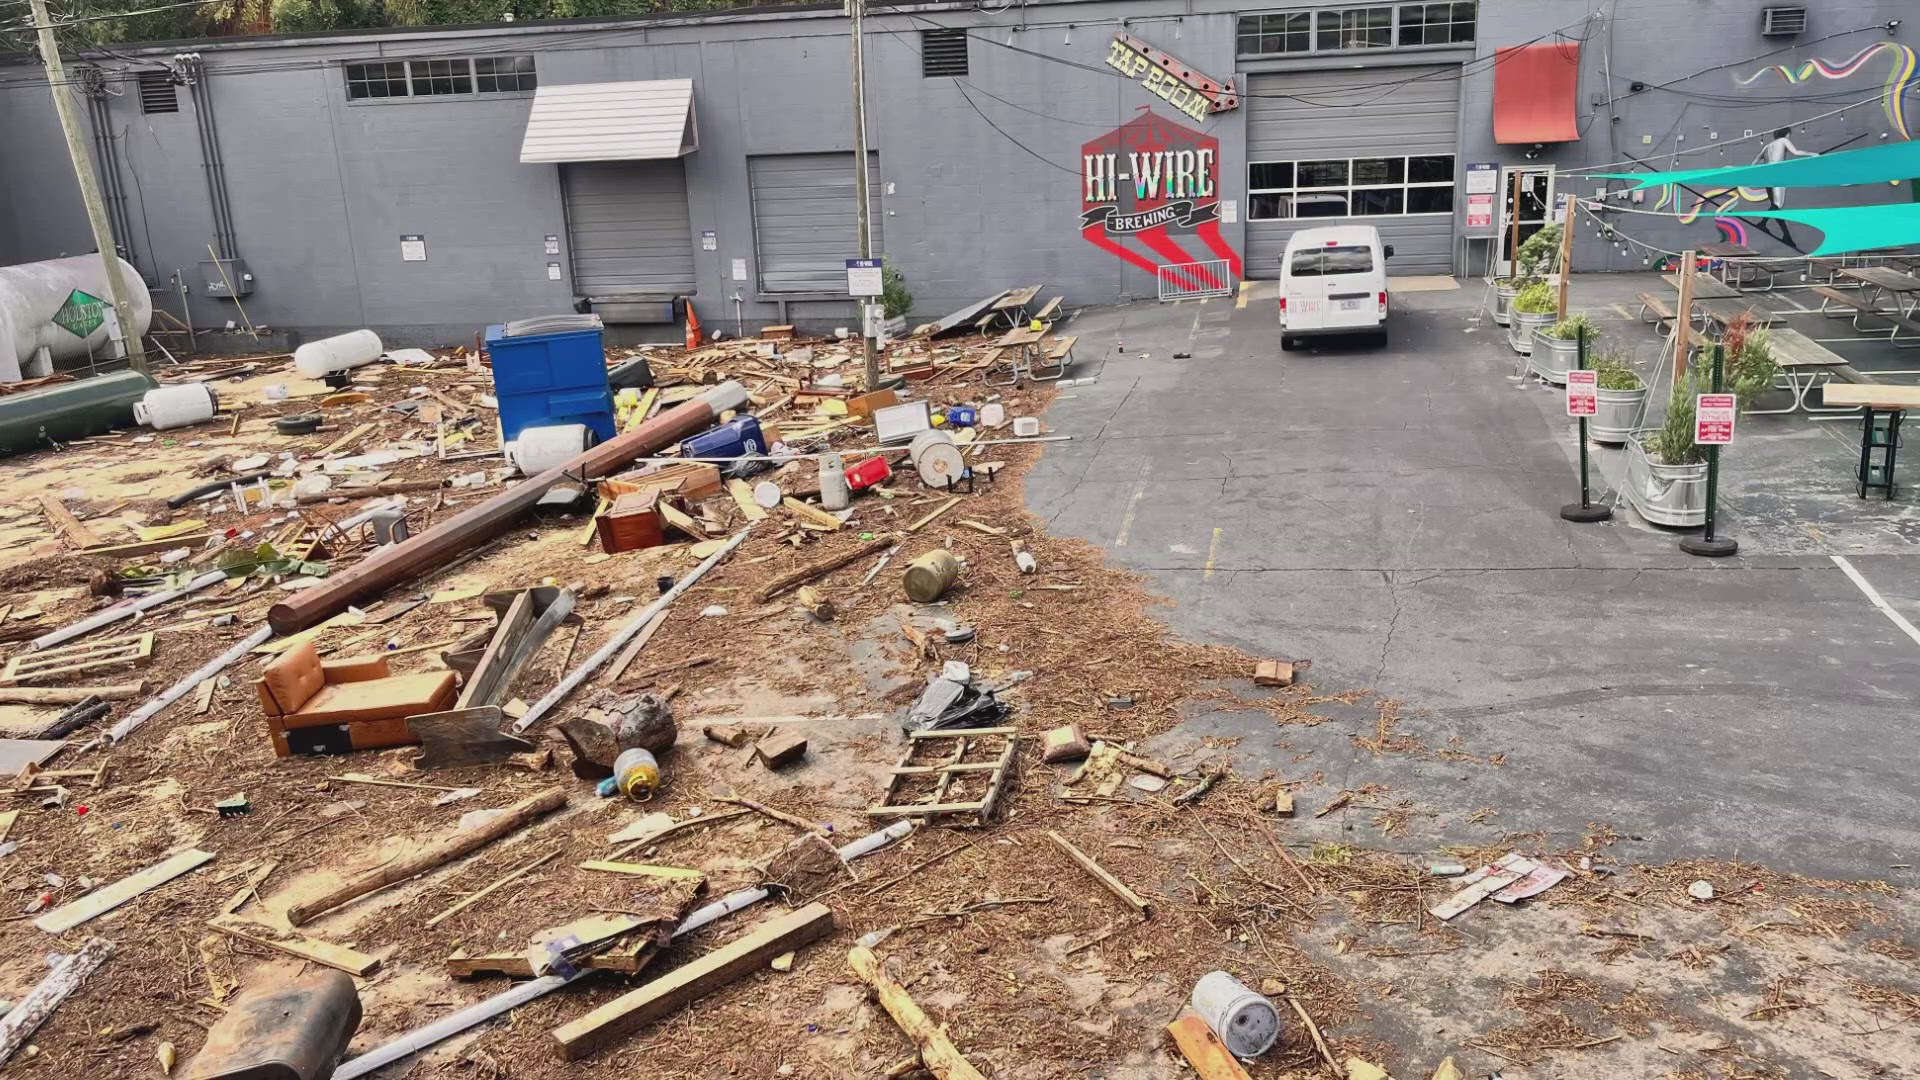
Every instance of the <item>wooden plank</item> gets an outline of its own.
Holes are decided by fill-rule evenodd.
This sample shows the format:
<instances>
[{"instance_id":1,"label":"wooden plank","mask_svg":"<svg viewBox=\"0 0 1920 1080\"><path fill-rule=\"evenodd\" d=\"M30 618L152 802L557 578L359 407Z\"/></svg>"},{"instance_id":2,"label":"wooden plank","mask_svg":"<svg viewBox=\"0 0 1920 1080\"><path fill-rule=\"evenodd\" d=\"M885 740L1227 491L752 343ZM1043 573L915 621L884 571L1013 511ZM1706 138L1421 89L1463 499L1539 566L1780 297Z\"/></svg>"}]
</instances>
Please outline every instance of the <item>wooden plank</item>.
<instances>
[{"instance_id":1,"label":"wooden plank","mask_svg":"<svg viewBox=\"0 0 1920 1080\"><path fill-rule=\"evenodd\" d=\"M619 655L609 668L605 680L609 684L617 682L628 667L667 618L668 609L662 609L641 629L634 639Z\"/></svg>"},{"instance_id":2,"label":"wooden plank","mask_svg":"<svg viewBox=\"0 0 1920 1080\"><path fill-rule=\"evenodd\" d=\"M825 529L838 530L843 527L843 522L831 514L789 496L782 499L782 504L796 515Z\"/></svg>"},{"instance_id":3,"label":"wooden plank","mask_svg":"<svg viewBox=\"0 0 1920 1080\"><path fill-rule=\"evenodd\" d=\"M744 480L732 479L726 485L728 492L748 521L759 521L767 518L766 510L758 505L753 496L752 489Z\"/></svg>"},{"instance_id":4,"label":"wooden plank","mask_svg":"<svg viewBox=\"0 0 1920 1080\"><path fill-rule=\"evenodd\" d=\"M580 862L579 867L586 870L652 877L675 880L704 880L706 874L697 870L657 865L598 860Z\"/></svg>"},{"instance_id":5,"label":"wooden plank","mask_svg":"<svg viewBox=\"0 0 1920 1080\"><path fill-rule=\"evenodd\" d=\"M86 643L43 650L37 653L18 655L11 659L0 674L0 683L10 684L123 664L140 662L151 656L154 634L149 632L143 634L99 639Z\"/></svg>"},{"instance_id":6,"label":"wooden plank","mask_svg":"<svg viewBox=\"0 0 1920 1080\"><path fill-rule=\"evenodd\" d=\"M332 443L317 452L314 456L323 458L348 446L375 429L376 425L372 423L363 423L341 436Z\"/></svg>"},{"instance_id":7,"label":"wooden plank","mask_svg":"<svg viewBox=\"0 0 1920 1080\"><path fill-rule=\"evenodd\" d=\"M964 496L954 496L948 501L907 527L905 531L910 534L915 533L963 501Z\"/></svg>"},{"instance_id":8,"label":"wooden plank","mask_svg":"<svg viewBox=\"0 0 1920 1080\"><path fill-rule=\"evenodd\" d=\"M983 762L918 766L896 766L890 771L896 775L912 775L975 771L991 771L1000 767L997 762Z\"/></svg>"},{"instance_id":9,"label":"wooden plank","mask_svg":"<svg viewBox=\"0 0 1920 1080\"><path fill-rule=\"evenodd\" d=\"M1150 906L1148 902L1055 831L1050 830L1045 834L1052 842L1109 890L1114 895L1133 908L1144 918L1150 916Z\"/></svg>"},{"instance_id":10,"label":"wooden plank","mask_svg":"<svg viewBox=\"0 0 1920 1080\"><path fill-rule=\"evenodd\" d=\"M429 919L425 925L431 927L472 906L499 889L528 873L559 855L559 851L551 851L505 875Z\"/></svg>"},{"instance_id":11,"label":"wooden plank","mask_svg":"<svg viewBox=\"0 0 1920 1080\"><path fill-rule=\"evenodd\" d=\"M16 810L0 811L0 842L4 842L20 812Z\"/></svg>"},{"instance_id":12,"label":"wooden plank","mask_svg":"<svg viewBox=\"0 0 1920 1080\"><path fill-rule=\"evenodd\" d=\"M760 590L759 599L763 602L771 600L787 591L893 545L896 541L890 536L880 536L861 545L807 564L779 576Z\"/></svg>"},{"instance_id":13,"label":"wooden plank","mask_svg":"<svg viewBox=\"0 0 1920 1080\"><path fill-rule=\"evenodd\" d=\"M921 1064L939 1080L984 1080L983 1076L961 1053L948 1035L944 1026L934 1022L910 996L903 985L886 970L876 955L868 947L857 945L848 953L848 966L864 981L872 986L879 1001L900 1028L918 1047Z\"/></svg>"},{"instance_id":14,"label":"wooden plank","mask_svg":"<svg viewBox=\"0 0 1920 1080\"><path fill-rule=\"evenodd\" d=\"M58 934L91 920L214 859L214 853L189 849L56 909L36 919L34 925L44 933Z\"/></svg>"},{"instance_id":15,"label":"wooden plank","mask_svg":"<svg viewBox=\"0 0 1920 1080\"><path fill-rule=\"evenodd\" d=\"M62 958L54 964L51 972L0 1020L0 1064L4 1064L11 1055L20 1048L33 1033L111 954L114 946L103 938L92 938L77 951Z\"/></svg>"},{"instance_id":16,"label":"wooden plank","mask_svg":"<svg viewBox=\"0 0 1920 1080\"><path fill-rule=\"evenodd\" d=\"M268 935L272 931L267 927L242 926L220 919L212 919L206 924L220 933L294 957L336 969L358 978L365 978L380 966L380 959L346 947L314 939L297 936L289 940L278 940Z\"/></svg>"},{"instance_id":17,"label":"wooden plank","mask_svg":"<svg viewBox=\"0 0 1920 1080\"><path fill-rule=\"evenodd\" d=\"M749 933L551 1031L562 1060L580 1060L740 978L761 971L775 957L826 936L836 928L832 912L825 904L816 903L769 920Z\"/></svg>"},{"instance_id":18,"label":"wooden plank","mask_svg":"<svg viewBox=\"0 0 1920 1080\"><path fill-rule=\"evenodd\" d=\"M1167 1026L1167 1030L1179 1050L1202 1080L1251 1080L1249 1075L1201 1016L1189 1012Z\"/></svg>"},{"instance_id":19,"label":"wooden plank","mask_svg":"<svg viewBox=\"0 0 1920 1080\"><path fill-rule=\"evenodd\" d=\"M200 548L213 536L212 532L163 539L110 545L103 545L81 549L86 554L110 558L131 557L181 547Z\"/></svg>"},{"instance_id":20,"label":"wooden plank","mask_svg":"<svg viewBox=\"0 0 1920 1080\"><path fill-rule=\"evenodd\" d=\"M1009 726L963 729L944 729L920 730L909 732L907 737L914 739L966 738L990 736L1011 736L1019 733L1020 728Z\"/></svg>"},{"instance_id":21,"label":"wooden plank","mask_svg":"<svg viewBox=\"0 0 1920 1080\"><path fill-rule=\"evenodd\" d=\"M100 547L102 540L72 514L56 495L42 492L38 495L38 499L49 522L69 543L78 548Z\"/></svg>"},{"instance_id":22,"label":"wooden plank","mask_svg":"<svg viewBox=\"0 0 1920 1080\"><path fill-rule=\"evenodd\" d=\"M710 538L710 533L691 517L663 501L657 504L657 509L663 521L689 536L704 539Z\"/></svg>"},{"instance_id":23,"label":"wooden plank","mask_svg":"<svg viewBox=\"0 0 1920 1080\"><path fill-rule=\"evenodd\" d=\"M866 815L873 817L898 817L956 813L979 813L983 808L984 800L960 803L935 803L916 805L901 804L876 807L867 810Z\"/></svg>"},{"instance_id":24,"label":"wooden plank","mask_svg":"<svg viewBox=\"0 0 1920 1080\"><path fill-rule=\"evenodd\" d=\"M1823 388L1825 404L1837 406L1868 406L1873 408L1890 410L1920 408L1920 386L1876 384L1830 383Z\"/></svg>"}]
</instances>

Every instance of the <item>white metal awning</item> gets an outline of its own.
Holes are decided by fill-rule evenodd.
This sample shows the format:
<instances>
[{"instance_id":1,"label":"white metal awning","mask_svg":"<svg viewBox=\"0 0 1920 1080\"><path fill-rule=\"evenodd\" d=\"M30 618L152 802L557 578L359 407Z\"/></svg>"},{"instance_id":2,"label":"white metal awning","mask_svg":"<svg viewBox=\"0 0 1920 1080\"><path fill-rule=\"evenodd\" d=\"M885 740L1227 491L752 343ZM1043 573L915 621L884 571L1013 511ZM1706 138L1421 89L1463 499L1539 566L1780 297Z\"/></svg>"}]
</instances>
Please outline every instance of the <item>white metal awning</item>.
<instances>
[{"instance_id":1,"label":"white metal awning","mask_svg":"<svg viewBox=\"0 0 1920 1080\"><path fill-rule=\"evenodd\" d=\"M683 156L697 148L692 79L540 85L533 99L519 160L523 163L668 159Z\"/></svg>"}]
</instances>

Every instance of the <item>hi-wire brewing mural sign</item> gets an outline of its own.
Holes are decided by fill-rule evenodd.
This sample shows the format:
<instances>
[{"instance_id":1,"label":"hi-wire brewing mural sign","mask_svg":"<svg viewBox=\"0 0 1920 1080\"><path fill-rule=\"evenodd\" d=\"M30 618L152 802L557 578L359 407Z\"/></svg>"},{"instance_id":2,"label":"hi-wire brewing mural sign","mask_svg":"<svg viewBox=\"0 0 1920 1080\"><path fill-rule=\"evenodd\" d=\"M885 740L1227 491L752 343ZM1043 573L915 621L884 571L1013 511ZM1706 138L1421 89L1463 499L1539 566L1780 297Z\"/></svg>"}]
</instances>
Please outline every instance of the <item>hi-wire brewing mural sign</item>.
<instances>
[{"instance_id":1,"label":"hi-wire brewing mural sign","mask_svg":"<svg viewBox=\"0 0 1920 1080\"><path fill-rule=\"evenodd\" d=\"M1219 140L1143 109L1140 117L1083 145L1083 236L1089 241L1149 273L1157 274L1163 264L1187 264L1208 259L1225 260L1232 278L1241 276L1240 259L1220 233ZM1196 236L1208 251L1189 252L1174 236ZM1194 269L1187 276L1202 278L1213 276L1203 269ZM1146 253L1135 249L1134 243L1144 246Z\"/></svg>"},{"instance_id":2,"label":"hi-wire brewing mural sign","mask_svg":"<svg viewBox=\"0 0 1920 1080\"><path fill-rule=\"evenodd\" d=\"M1237 92L1231 79L1221 82L1201 73L1177 58L1127 33L1115 33L1107 63L1130 78L1141 80L1146 89L1167 100L1174 108L1196 120L1204 120L1209 114L1238 108Z\"/></svg>"}]
</instances>

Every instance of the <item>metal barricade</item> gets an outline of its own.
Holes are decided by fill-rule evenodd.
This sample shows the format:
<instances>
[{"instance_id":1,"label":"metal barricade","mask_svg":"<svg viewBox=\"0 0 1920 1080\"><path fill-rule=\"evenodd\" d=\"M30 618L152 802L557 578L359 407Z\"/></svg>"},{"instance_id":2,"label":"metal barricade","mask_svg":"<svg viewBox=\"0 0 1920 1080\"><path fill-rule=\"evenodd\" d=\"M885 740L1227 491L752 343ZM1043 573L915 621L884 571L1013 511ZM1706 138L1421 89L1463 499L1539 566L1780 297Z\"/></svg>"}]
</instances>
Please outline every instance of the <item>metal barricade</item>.
<instances>
[{"instance_id":1,"label":"metal barricade","mask_svg":"<svg viewBox=\"0 0 1920 1080\"><path fill-rule=\"evenodd\" d=\"M1160 302L1234 295L1236 284L1227 260L1210 260L1198 262L1161 265L1157 267L1158 297Z\"/></svg>"}]
</instances>

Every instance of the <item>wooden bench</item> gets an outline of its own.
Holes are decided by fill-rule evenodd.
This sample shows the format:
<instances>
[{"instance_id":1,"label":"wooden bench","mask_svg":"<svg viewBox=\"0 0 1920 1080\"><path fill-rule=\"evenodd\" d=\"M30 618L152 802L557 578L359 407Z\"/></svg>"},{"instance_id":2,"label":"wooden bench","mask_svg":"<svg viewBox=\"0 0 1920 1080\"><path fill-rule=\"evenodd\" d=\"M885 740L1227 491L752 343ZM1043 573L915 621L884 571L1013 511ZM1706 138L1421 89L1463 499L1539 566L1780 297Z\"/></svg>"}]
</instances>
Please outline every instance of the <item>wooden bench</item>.
<instances>
[{"instance_id":1,"label":"wooden bench","mask_svg":"<svg viewBox=\"0 0 1920 1080\"><path fill-rule=\"evenodd\" d=\"M1046 342L1045 356L1056 365L1063 367L1067 364L1072 362L1072 351L1077 341L1077 336L1071 335L1053 339Z\"/></svg>"},{"instance_id":2,"label":"wooden bench","mask_svg":"<svg viewBox=\"0 0 1920 1080\"><path fill-rule=\"evenodd\" d=\"M1637 298L1641 302L1640 320L1655 325L1657 332L1666 333L1670 331L1670 323L1675 317L1674 309L1663 296L1653 293L1640 293Z\"/></svg>"},{"instance_id":3,"label":"wooden bench","mask_svg":"<svg viewBox=\"0 0 1920 1080\"><path fill-rule=\"evenodd\" d=\"M1047 301L1040 309L1033 313L1031 318L1051 324L1057 316L1065 299L1061 296L1055 296Z\"/></svg>"},{"instance_id":4,"label":"wooden bench","mask_svg":"<svg viewBox=\"0 0 1920 1080\"><path fill-rule=\"evenodd\" d=\"M1889 325L1889 342L1900 348L1920 347L1920 323L1904 318L1896 312L1882 311L1858 295L1862 290L1818 286L1810 290L1823 299L1818 313L1829 318L1851 318L1852 327L1862 333L1870 332L1869 328L1861 325L1862 316L1869 316L1886 321ZM1834 311L1829 309L1833 303L1850 310ZM1904 329L1911 336L1904 341L1900 335Z\"/></svg>"}]
</instances>

